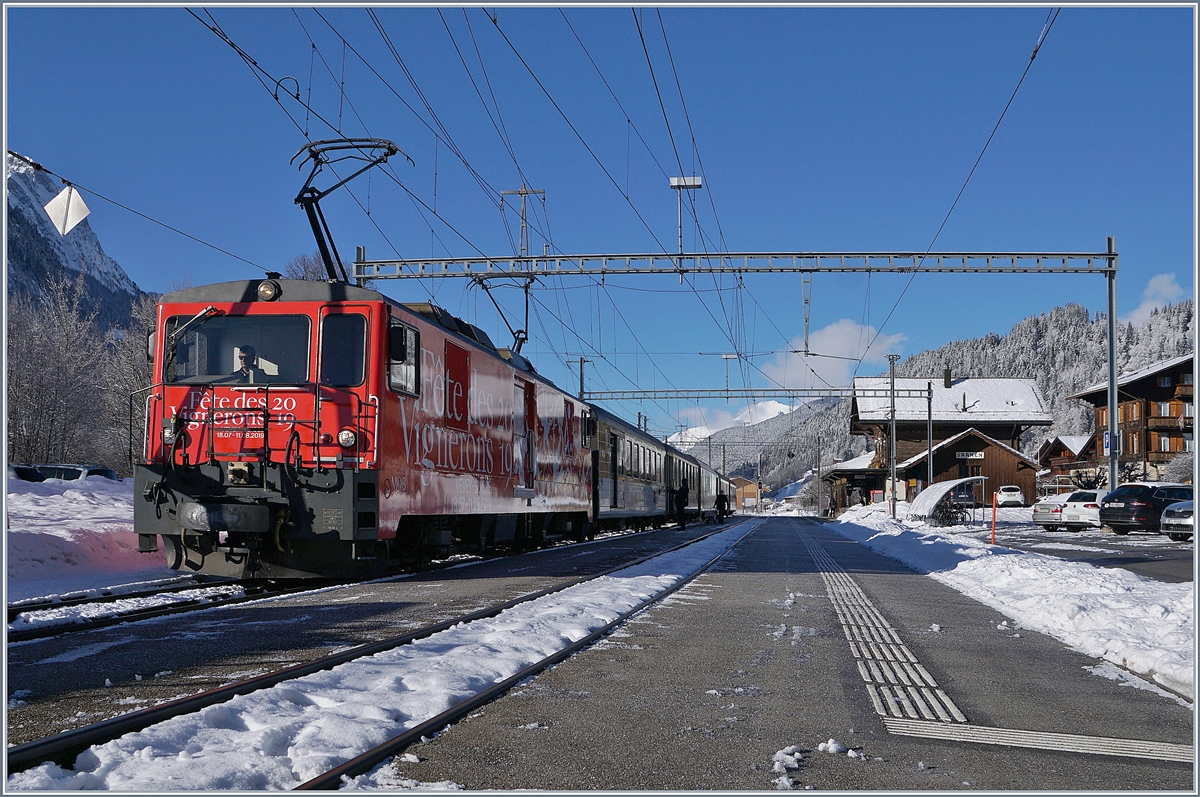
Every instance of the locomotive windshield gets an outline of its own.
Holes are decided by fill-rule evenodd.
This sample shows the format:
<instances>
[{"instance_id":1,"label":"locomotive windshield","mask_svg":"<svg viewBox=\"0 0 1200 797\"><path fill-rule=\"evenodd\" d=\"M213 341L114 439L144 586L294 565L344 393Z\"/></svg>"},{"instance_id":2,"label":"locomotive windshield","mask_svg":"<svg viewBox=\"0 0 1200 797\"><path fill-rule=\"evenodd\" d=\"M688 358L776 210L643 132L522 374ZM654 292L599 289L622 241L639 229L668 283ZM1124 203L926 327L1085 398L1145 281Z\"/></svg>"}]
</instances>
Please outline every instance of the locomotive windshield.
<instances>
[{"instance_id":1,"label":"locomotive windshield","mask_svg":"<svg viewBox=\"0 0 1200 797\"><path fill-rule=\"evenodd\" d=\"M309 381L310 318L302 315L265 315L239 316L223 315L209 318L201 324L192 326L175 342L174 350L166 352L164 381L171 383L202 384L272 383L305 383ZM192 316L183 315L167 318L164 339L171 341L176 330L188 323Z\"/></svg>"}]
</instances>

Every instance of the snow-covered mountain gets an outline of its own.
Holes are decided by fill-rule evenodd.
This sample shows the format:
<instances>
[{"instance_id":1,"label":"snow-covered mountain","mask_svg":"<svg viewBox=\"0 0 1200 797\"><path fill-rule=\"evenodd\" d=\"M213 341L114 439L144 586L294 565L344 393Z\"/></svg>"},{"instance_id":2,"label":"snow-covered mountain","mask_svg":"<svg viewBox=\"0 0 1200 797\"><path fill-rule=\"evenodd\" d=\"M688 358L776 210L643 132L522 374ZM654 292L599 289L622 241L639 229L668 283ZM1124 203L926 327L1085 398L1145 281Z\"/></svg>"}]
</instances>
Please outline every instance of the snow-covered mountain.
<instances>
[{"instance_id":1,"label":"snow-covered mountain","mask_svg":"<svg viewBox=\"0 0 1200 797\"><path fill-rule=\"evenodd\" d=\"M65 187L55 178L35 168L20 158L6 154L6 173L8 217L7 242L7 271L10 296L38 294L48 278L56 274L65 274L74 280L83 271L88 305L99 307L98 320L102 328L115 324L123 325L128 318L131 305L144 294L116 262L106 254L86 218L65 236L60 236L43 207Z\"/></svg>"},{"instance_id":2,"label":"snow-covered mountain","mask_svg":"<svg viewBox=\"0 0 1200 797\"><path fill-rule=\"evenodd\" d=\"M683 448L708 438L721 430L733 427L740 428L746 425L754 425L793 411L795 407L787 405L775 400L768 400L751 404L734 416L727 422L712 422L688 428L672 435L668 439L669 443Z\"/></svg>"},{"instance_id":3,"label":"snow-covered mountain","mask_svg":"<svg viewBox=\"0 0 1200 797\"><path fill-rule=\"evenodd\" d=\"M907 356L896 365L896 376L940 380L947 367L955 377L1029 378L1035 381L1054 419L1053 426L1033 428L1022 439L1022 450L1032 454L1044 439L1059 435L1091 435L1094 416L1090 405L1067 397L1106 379L1107 343L1105 317L1074 303L1019 321L1006 335L990 334L980 338L956 341L941 347ZM866 438L849 436L849 401L827 399L802 405L797 411L753 425L728 428L680 447L731 475L763 480L768 491L798 480L816 464L818 453L824 466L862 454L868 447ZM1117 324L1117 372L1124 373L1192 351L1195 329L1194 307L1191 300L1156 310L1140 325Z\"/></svg>"}]
</instances>

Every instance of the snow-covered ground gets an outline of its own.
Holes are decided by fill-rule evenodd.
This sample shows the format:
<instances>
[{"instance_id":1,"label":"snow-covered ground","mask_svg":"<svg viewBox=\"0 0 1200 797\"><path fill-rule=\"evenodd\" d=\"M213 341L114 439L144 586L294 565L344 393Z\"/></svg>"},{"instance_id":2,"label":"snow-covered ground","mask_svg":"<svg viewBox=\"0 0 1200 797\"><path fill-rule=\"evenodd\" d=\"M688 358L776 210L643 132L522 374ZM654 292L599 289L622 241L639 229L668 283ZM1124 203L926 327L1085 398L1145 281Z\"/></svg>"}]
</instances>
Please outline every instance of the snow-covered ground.
<instances>
[{"instance_id":1,"label":"snow-covered ground","mask_svg":"<svg viewBox=\"0 0 1200 797\"><path fill-rule=\"evenodd\" d=\"M1194 583L1162 583L1119 568L1104 568L1045 555L993 546L961 527L931 528L923 522L904 522L907 504L897 504L897 521L890 517L886 503L851 508L827 528L924 573L993 608L1013 621L1012 629L1030 629L1053 636L1073 648L1136 673L1190 699L1194 698L1195 598ZM1032 526L1028 509L999 509L997 520L1006 527ZM1064 541L1046 544L1047 551L1072 546ZM793 510L781 508L774 514L790 514Z\"/></svg>"},{"instance_id":2,"label":"snow-covered ground","mask_svg":"<svg viewBox=\"0 0 1200 797\"><path fill-rule=\"evenodd\" d=\"M35 597L60 595L124 584L170 579L179 575L166 567L162 553L139 554L133 526L133 480L113 481L98 476L80 481L49 480L38 483L9 480L5 506L7 557L6 597L9 603Z\"/></svg>"},{"instance_id":3,"label":"snow-covered ground","mask_svg":"<svg viewBox=\"0 0 1200 797\"><path fill-rule=\"evenodd\" d=\"M742 523L700 545L516 608L493 619L456 628L414 644L155 725L84 753L71 770L48 764L8 778L8 789L100 788L142 791L288 788L430 716L604 624L641 599L678 580L733 543L748 527ZM828 527L997 609L1020 627L1047 633L1096 658L1107 660L1187 696L1193 694L1194 585L1161 583L1123 571L990 546L962 528L937 529L892 520L881 505L854 508ZM171 577L159 559L137 554L132 525L132 485L92 479L85 482L11 483L8 498L8 600ZM399 779L385 765L349 784L357 789L458 788L454 783L424 784ZM778 786L787 789L789 762L777 757ZM1110 664L1091 668L1105 678L1127 677ZM1019 525L1021 516L1016 509L1000 518L1008 525ZM831 739L825 752L841 746Z\"/></svg>"}]
</instances>

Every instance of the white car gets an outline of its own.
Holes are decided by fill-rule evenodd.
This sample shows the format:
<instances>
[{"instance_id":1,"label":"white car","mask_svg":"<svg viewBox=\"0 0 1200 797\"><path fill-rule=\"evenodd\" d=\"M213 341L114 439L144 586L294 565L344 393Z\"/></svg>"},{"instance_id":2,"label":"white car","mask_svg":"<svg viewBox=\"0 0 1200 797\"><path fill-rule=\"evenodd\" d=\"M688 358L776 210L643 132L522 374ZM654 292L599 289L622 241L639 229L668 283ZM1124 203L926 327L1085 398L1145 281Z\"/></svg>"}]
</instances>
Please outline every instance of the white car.
<instances>
[{"instance_id":1,"label":"white car","mask_svg":"<svg viewBox=\"0 0 1200 797\"><path fill-rule=\"evenodd\" d=\"M1101 528L1101 523L1099 518L1100 502L1108 492L1108 490L1090 489L1076 491L1069 496L1067 501L1063 506L1061 518L1062 524L1068 531L1076 532L1088 527Z\"/></svg>"},{"instance_id":2,"label":"white car","mask_svg":"<svg viewBox=\"0 0 1200 797\"><path fill-rule=\"evenodd\" d=\"M1019 486L1011 485L1006 485L999 488L996 494L996 504L998 507L1007 506L1016 506L1021 507L1025 505L1025 501L1023 493Z\"/></svg>"},{"instance_id":3,"label":"white car","mask_svg":"<svg viewBox=\"0 0 1200 797\"><path fill-rule=\"evenodd\" d=\"M1184 501L1170 504L1164 510L1160 522L1160 531L1167 534L1172 541L1185 542L1191 538L1194 531L1193 508L1193 501Z\"/></svg>"},{"instance_id":4,"label":"white car","mask_svg":"<svg viewBox=\"0 0 1200 797\"><path fill-rule=\"evenodd\" d=\"M1035 503L1032 510L1033 522L1049 531L1054 531L1062 526L1062 516L1063 506L1072 494L1067 492L1045 497Z\"/></svg>"}]
</instances>

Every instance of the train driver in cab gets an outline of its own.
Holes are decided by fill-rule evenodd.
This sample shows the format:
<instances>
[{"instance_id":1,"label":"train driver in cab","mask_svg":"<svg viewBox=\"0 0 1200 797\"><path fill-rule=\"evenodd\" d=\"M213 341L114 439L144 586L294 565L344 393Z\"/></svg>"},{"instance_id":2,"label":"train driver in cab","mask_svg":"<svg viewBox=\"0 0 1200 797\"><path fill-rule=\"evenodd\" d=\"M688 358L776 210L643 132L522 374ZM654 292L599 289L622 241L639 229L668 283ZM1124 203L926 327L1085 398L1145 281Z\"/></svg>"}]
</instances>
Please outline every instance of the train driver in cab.
<instances>
[{"instance_id":1,"label":"train driver in cab","mask_svg":"<svg viewBox=\"0 0 1200 797\"><path fill-rule=\"evenodd\" d=\"M237 383L264 383L268 381L268 376L263 370L257 367L258 357L255 349L252 345L246 344L238 347L237 361L239 366L232 375Z\"/></svg>"}]
</instances>

